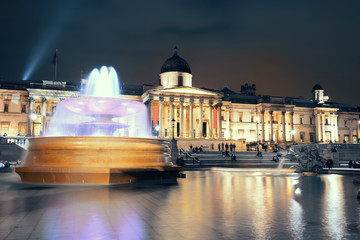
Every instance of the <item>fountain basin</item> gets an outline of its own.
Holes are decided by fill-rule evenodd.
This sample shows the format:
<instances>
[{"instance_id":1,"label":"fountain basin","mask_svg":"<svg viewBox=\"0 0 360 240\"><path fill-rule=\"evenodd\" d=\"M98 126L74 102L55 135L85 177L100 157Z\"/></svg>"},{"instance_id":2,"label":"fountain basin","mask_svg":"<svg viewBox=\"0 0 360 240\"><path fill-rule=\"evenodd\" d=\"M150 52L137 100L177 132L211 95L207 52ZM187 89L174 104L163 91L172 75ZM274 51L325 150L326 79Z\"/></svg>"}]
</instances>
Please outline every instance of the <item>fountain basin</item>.
<instances>
[{"instance_id":1,"label":"fountain basin","mask_svg":"<svg viewBox=\"0 0 360 240\"><path fill-rule=\"evenodd\" d=\"M164 160L167 155L166 150L161 140L144 138L112 137L43 137L31 139L25 161L21 167L18 167L14 170L20 175L22 182L43 183L54 183L99 184L108 184L125 183L145 180L166 181L175 181L182 168L171 164Z\"/></svg>"}]
</instances>

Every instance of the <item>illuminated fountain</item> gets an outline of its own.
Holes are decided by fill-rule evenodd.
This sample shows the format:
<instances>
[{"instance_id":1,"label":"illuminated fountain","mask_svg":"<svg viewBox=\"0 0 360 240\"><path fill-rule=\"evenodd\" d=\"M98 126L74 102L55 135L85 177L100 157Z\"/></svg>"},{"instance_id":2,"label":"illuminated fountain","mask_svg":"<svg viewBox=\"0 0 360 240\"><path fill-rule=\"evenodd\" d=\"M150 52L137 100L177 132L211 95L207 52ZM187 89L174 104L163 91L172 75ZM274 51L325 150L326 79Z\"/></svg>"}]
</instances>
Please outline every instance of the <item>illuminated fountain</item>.
<instances>
[{"instance_id":1,"label":"illuminated fountain","mask_svg":"<svg viewBox=\"0 0 360 240\"><path fill-rule=\"evenodd\" d=\"M151 133L147 119L147 110L144 104L137 101L125 99L120 96L118 77L113 67L103 67L99 70L95 68L91 73L81 97L63 100L59 104L44 137L31 139L24 165L15 169L23 182L62 183L101 184L107 184L122 183L146 180L175 181L181 168L165 161L167 155L163 141L151 138Z\"/></svg>"}]
</instances>

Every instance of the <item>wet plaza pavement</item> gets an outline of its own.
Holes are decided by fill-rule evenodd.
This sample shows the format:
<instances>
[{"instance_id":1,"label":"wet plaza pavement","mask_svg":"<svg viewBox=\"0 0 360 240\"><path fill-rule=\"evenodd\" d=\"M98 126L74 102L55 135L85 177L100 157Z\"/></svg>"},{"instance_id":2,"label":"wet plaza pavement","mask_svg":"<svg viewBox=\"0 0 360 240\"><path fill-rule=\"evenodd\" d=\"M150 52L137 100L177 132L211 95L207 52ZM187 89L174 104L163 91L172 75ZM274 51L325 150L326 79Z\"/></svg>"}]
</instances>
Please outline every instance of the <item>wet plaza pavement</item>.
<instances>
[{"instance_id":1,"label":"wet plaza pavement","mask_svg":"<svg viewBox=\"0 0 360 240\"><path fill-rule=\"evenodd\" d=\"M345 176L333 174L314 176L304 176L297 174L274 176L264 174L260 172L250 173L223 170L221 171L188 171L186 179L178 179L178 185L138 185L133 187L125 186L61 186L21 184L15 173L1 173L0 178L0 239L176 239L360 239L360 203L356 197L360 186L353 183L355 176L349 175Z\"/></svg>"}]
</instances>

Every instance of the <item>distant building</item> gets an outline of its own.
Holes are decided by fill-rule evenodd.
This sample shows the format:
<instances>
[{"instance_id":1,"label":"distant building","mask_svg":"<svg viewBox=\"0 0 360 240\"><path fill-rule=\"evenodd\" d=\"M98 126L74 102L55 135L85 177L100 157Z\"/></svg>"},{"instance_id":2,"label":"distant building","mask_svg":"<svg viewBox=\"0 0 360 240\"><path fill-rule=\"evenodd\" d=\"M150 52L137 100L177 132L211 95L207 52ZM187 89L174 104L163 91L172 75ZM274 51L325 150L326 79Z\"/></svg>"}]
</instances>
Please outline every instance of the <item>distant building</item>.
<instances>
[{"instance_id":1,"label":"distant building","mask_svg":"<svg viewBox=\"0 0 360 240\"><path fill-rule=\"evenodd\" d=\"M165 139L178 138L180 147L188 147L189 144L210 146L225 141L232 141L241 144L252 142L267 142L271 144L306 143L339 142L357 143L359 138L359 110L347 104L330 102L323 89L318 83L312 88L313 98L309 99L298 97L284 97L261 95L256 95L256 86L245 84L240 87L240 93L226 88L219 90L193 87L192 76L189 64L180 55L175 47L173 56L166 60L160 70L160 85L122 86L122 93L129 98L144 102L148 107L149 119L154 135ZM31 82L27 81L15 82L0 81L0 132L15 137L18 133L37 136L45 131L59 101L67 98L78 97L81 91L79 86L63 82L44 81L38 82ZM33 121L31 116L36 116Z\"/></svg>"}]
</instances>

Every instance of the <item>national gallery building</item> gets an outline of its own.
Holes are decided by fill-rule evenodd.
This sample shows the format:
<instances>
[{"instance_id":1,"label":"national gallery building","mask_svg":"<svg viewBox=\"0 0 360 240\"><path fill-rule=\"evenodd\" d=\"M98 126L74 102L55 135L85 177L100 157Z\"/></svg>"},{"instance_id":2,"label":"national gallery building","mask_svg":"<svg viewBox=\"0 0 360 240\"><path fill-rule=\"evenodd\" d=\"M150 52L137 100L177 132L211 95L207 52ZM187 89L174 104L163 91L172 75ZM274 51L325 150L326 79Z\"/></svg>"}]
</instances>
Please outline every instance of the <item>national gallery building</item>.
<instances>
[{"instance_id":1,"label":"national gallery building","mask_svg":"<svg viewBox=\"0 0 360 240\"><path fill-rule=\"evenodd\" d=\"M179 56L175 47L173 56L166 60L160 69L160 86L147 85L139 86L121 86L121 91L124 97L143 102L148 107L149 121L152 127L153 135L163 139L177 139L180 147L188 148L190 144L194 146L215 146L223 142L235 143L239 146L249 143L260 142L267 142L271 144L312 143L337 142L359 143L359 110L347 104L330 102L323 89L318 83L312 89L312 99L308 99L296 97L282 97L262 95L257 95L255 85L245 84L239 87L239 91L227 89L217 90L193 87L191 70L189 64ZM80 94L82 84L76 85L65 82L44 80L40 82L30 81L10 81L0 80L0 127L1 135L15 136L19 135L38 136L45 132L58 103L62 100L69 98L77 98Z\"/></svg>"}]
</instances>

